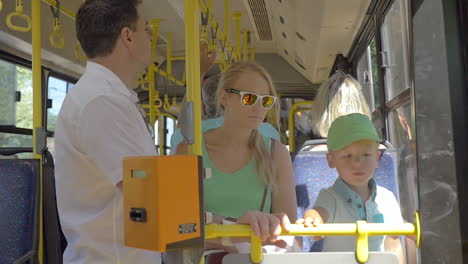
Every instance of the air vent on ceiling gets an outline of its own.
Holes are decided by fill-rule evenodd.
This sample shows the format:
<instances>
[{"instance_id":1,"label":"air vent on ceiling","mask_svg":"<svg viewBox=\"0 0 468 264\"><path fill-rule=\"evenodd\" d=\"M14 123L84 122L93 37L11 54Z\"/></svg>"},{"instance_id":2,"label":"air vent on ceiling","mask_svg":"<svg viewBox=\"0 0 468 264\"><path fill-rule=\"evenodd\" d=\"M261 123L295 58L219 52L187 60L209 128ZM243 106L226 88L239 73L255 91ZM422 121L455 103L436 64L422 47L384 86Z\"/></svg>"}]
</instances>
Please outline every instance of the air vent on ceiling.
<instances>
[{"instance_id":1,"label":"air vent on ceiling","mask_svg":"<svg viewBox=\"0 0 468 264\"><path fill-rule=\"evenodd\" d=\"M300 58L297 54L295 57L295 60L296 64L304 70L306 70L306 67L304 66L304 62L301 57Z\"/></svg>"},{"instance_id":2,"label":"air vent on ceiling","mask_svg":"<svg viewBox=\"0 0 468 264\"><path fill-rule=\"evenodd\" d=\"M302 40L305 41L306 41L306 40L304 36L298 32L296 32L297 37Z\"/></svg>"},{"instance_id":3,"label":"air vent on ceiling","mask_svg":"<svg viewBox=\"0 0 468 264\"><path fill-rule=\"evenodd\" d=\"M249 6L250 6L250 10L254 19L254 20L260 40L265 41L270 41L272 40L272 36L269 19L266 7L265 1L263 0L248 0Z\"/></svg>"}]
</instances>

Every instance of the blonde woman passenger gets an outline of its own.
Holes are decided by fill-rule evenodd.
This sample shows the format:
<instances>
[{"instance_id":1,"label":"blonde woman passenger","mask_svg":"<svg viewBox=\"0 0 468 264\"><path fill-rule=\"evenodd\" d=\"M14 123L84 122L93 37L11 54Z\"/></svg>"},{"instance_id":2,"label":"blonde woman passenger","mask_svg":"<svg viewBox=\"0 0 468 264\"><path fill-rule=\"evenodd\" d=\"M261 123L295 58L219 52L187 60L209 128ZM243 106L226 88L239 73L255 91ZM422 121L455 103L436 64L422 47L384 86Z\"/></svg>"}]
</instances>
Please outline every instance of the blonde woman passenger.
<instances>
[{"instance_id":1,"label":"blonde woman passenger","mask_svg":"<svg viewBox=\"0 0 468 264\"><path fill-rule=\"evenodd\" d=\"M224 120L221 126L205 132L203 136L203 160L205 168L211 168L211 178L204 181L205 210L213 213L215 222L222 223L227 219L242 224L249 224L264 243L285 247L285 242L277 239L281 227L287 230L291 220L296 220L296 198L292 165L288 150L281 142L262 135L257 131L265 120L270 120L279 109L276 91L271 78L264 68L257 64L249 62L235 63L222 75L216 95L216 101L223 114ZM219 241L210 241L206 248L223 248L230 252L236 252L224 239ZM177 154L186 154L189 146L183 142L177 146Z\"/></svg>"}]
</instances>

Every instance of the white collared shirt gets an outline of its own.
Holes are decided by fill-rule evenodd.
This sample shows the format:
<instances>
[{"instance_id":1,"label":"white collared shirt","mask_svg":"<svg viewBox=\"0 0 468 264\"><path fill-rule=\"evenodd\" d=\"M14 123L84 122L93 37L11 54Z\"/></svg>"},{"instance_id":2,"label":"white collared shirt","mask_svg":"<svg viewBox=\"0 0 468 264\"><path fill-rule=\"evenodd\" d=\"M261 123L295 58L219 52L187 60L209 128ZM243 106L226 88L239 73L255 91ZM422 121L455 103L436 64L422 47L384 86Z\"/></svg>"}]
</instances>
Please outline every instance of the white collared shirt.
<instances>
[{"instance_id":1,"label":"white collared shirt","mask_svg":"<svg viewBox=\"0 0 468 264\"><path fill-rule=\"evenodd\" d=\"M124 243L123 230L123 193L116 185L122 181L122 158L132 156L149 156L157 154L153 139L138 108L136 93L128 88L112 71L97 63L88 62L85 73L66 97L59 113L55 132L56 164L55 172L58 210L63 231L69 243L64 254L64 263L68 264L101 263L118 264L160 263L160 253L126 247Z\"/></svg>"}]
</instances>

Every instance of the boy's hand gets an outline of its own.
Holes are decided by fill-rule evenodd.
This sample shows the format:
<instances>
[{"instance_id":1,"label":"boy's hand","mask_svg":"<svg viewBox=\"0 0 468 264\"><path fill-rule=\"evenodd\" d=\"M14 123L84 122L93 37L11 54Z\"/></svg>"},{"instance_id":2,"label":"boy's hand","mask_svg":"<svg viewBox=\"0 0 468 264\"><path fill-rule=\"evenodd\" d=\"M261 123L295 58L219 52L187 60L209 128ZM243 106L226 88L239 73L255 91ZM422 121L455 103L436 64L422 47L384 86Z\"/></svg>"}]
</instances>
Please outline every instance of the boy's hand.
<instances>
[{"instance_id":1,"label":"boy's hand","mask_svg":"<svg viewBox=\"0 0 468 264\"><path fill-rule=\"evenodd\" d=\"M299 224L303 224L305 228L306 227L317 227L318 225L323 224L323 220L319 213L315 210L314 209L310 209L304 214L304 218L301 218L299 219L294 223ZM323 239L323 236L315 236L314 239L317 240Z\"/></svg>"}]
</instances>

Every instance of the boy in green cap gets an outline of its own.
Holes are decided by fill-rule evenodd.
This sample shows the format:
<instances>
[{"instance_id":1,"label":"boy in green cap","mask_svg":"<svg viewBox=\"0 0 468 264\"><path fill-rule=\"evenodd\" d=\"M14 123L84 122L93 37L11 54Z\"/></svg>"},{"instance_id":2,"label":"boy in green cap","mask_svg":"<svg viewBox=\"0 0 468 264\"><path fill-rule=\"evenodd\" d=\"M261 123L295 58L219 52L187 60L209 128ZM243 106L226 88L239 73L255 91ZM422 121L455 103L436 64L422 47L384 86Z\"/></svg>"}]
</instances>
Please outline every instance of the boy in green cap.
<instances>
[{"instance_id":1,"label":"boy in green cap","mask_svg":"<svg viewBox=\"0 0 468 264\"><path fill-rule=\"evenodd\" d=\"M300 219L295 223L307 226L323 223L353 223L359 220L376 223L403 223L400 208L392 192L376 184L372 177L376 168L381 154L378 149L380 139L370 119L362 114L354 113L337 118L332 124L328 133L327 148L328 146L327 160L330 168L335 168L340 176L331 187L321 190L313 209L308 210L304 215L304 219ZM369 251L391 251L399 255L400 263L404 263L402 249L399 237L395 236L370 236L369 241ZM324 238L323 251L355 251L356 247L355 237L349 236L331 236Z\"/></svg>"}]
</instances>

